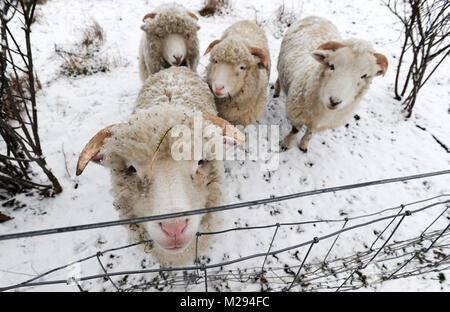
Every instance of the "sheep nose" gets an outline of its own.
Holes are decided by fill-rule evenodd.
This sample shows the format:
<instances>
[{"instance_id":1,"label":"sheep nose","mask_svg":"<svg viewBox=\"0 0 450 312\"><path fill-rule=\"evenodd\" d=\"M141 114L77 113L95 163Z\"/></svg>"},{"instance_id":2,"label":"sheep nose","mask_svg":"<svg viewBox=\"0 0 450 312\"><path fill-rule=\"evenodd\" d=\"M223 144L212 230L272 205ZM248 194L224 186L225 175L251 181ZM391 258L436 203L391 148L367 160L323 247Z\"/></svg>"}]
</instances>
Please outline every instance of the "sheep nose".
<instances>
[{"instance_id":1,"label":"sheep nose","mask_svg":"<svg viewBox=\"0 0 450 312\"><path fill-rule=\"evenodd\" d=\"M219 86L215 85L215 93L216 93L220 94L221 92L224 88L223 84L222 86Z\"/></svg>"},{"instance_id":2,"label":"sheep nose","mask_svg":"<svg viewBox=\"0 0 450 312\"><path fill-rule=\"evenodd\" d=\"M342 100L338 100L334 98L330 97L329 100L330 98L330 103L332 107L336 107L338 105L342 103Z\"/></svg>"},{"instance_id":3,"label":"sheep nose","mask_svg":"<svg viewBox=\"0 0 450 312\"><path fill-rule=\"evenodd\" d=\"M174 55L173 56L175 60L175 65L180 65L182 61L182 56Z\"/></svg>"},{"instance_id":4,"label":"sheep nose","mask_svg":"<svg viewBox=\"0 0 450 312\"><path fill-rule=\"evenodd\" d=\"M186 229L188 225L188 219L185 219L181 221L179 220L173 220L166 222L160 222L159 225L162 230L165 234L171 238L176 238L176 237L181 235Z\"/></svg>"}]
</instances>

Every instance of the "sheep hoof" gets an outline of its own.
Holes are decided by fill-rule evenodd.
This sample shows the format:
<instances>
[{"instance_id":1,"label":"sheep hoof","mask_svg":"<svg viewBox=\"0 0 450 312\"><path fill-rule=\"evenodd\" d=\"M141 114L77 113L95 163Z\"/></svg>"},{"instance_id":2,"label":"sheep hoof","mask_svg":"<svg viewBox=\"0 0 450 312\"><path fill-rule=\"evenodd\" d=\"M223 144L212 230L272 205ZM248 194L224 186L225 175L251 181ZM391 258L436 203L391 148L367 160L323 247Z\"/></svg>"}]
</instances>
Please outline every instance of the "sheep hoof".
<instances>
[{"instance_id":1,"label":"sheep hoof","mask_svg":"<svg viewBox=\"0 0 450 312\"><path fill-rule=\"evenodd\" d=\"M288 150L290 148L288 147L283 144L280 146L281 153L282 152L284 152Z\"/></svg>"},{"instance_id":2,"label":"sheep hoof","mask_svg":"<svg viewBox=\"0 0 450 312\"><path fill-rule=\"evenodd\" d=\"M309 148L304 148L299 146L299 148L303 153L307 153L308 149Z\"/></svg>"},{"instance_id":3,"label":"sheep hoof","mask_svg":"<svg viewBox=\"0 0 450 312\"><path fill-rule=\"evenodd\" d=\"M278 98L279 96L279 94L273 94L273 98Z\"/></svg>"}]
</instances>

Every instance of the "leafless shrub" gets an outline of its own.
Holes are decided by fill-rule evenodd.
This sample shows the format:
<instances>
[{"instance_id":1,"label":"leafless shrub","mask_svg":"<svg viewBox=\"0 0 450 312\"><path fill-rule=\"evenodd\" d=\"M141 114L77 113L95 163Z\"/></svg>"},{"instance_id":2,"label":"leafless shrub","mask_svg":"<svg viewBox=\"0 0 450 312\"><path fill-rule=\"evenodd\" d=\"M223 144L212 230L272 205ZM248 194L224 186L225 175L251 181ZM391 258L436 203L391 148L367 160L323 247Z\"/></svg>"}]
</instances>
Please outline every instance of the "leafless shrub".
<instances>
[{"instance_id":1,"label":"leafless shrub","mask_svg":"<svg viewBox=\"0 0 450 312\"><path fill-rule=\"evenodd\" d=\"M62 187L48 166L43 153L38 132L38 113L35 93L42 86L34 72L32 58L31 35L31 26L35 12L36 1L17 0L15 1L2 1L0 8L0 33L1 37L0 60L0 155L0 200L6 200L18 193L36 190L47 196L53 195L62 192ZM40 169L45 176L38 176L35 171ZM10 27L11 24L20 23L21 27ZM22 41L26 44L17 43Z\"/></svg>"},{"instance_id":2,"label":"leafless shrub","mask_svg":"<svg viewBox=\"0 0 450 312\"><path fill-rule=\"evenodd\" d=\"M397 0L389 0L385 3L390 10L403 24L403 44L398 63L395 81L395 99L403 101L404 109L407 114L407 118L411 116L419 91L440 66L450 53L450 1L412 0L403 1ZM406 75L402 75L402 65L410 66L409 67ZM410 60L406 60L407 56L411 56Z\"/></svg>"},{"instance_id":3,"label":"leafless shrub","mask_svg":"<svg viewBox=\"0 0 450 312\"><path fill-rule=\"evenodd\" d=\"M221 13L223 9L229 8L230 7L229 2L228 0L207 0L205 6L199 12L200 15L204 17L216 15Z\"/></svg>"},{"instance_id":4,"label":"leafless shrub","mask_svg":"<svg viewBox=\"0 0 450 312\"><path fill-rule=\"evenodd\" d=\"M36 11L32 18L31 23L32 24L34 24L38 19L39 21L40 17L37 11Z\"/></svg>"},{"instance_id":5,"label":"leafless shrub","mask_svg":"<svg viewBox=\"0 0 450 312\"><path fill-rule=\"evenodd\" d=\"M7 74L10 83L10 87L12 98L15 106L18 110L18 112L22 112L24 108L23 98L31 98L31 87L29 79L27 75L17 76L17 77L12 73ZM0 111L0 116L6 120L14 119L14 113L12 108L9 102L7 94L3 93L1 96L2 102L3 103L0 107L1 113ZM34 81L35 85L34 88L36 92L42 89L42 85L36 73L35 74Z\"/></svg>"},{"instance_id":6,"label":"leafless shrub","mask_svg":"<svg viewBox=\"0 0 450 312\"><path fill-rule=\"evenodd\" d=\"M23 0L24 4L28 6L28 5L32 6L34 2L37 5L42 5L47 3L49 1L47 0Z\"/></svg>"}]
</instances>

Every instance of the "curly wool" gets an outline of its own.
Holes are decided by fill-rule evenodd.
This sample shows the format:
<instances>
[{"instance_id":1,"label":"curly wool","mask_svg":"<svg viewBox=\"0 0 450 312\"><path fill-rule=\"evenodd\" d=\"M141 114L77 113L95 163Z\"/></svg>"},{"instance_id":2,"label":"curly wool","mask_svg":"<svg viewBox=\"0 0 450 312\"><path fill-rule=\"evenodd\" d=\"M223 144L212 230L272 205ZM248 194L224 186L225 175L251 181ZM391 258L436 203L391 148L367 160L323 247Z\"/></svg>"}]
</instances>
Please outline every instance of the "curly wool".
<instances>
[{"instance_id":1,"label":"curly wool","mask_svg":"<svg viewBox=\"0 0 450 312\"><path fill-rule=\"evenodd\" d=\"M258 59L256 58L249 52L248 47L243 41L242 39L234 35L232 35L224 39L211 50L210 59L233 64L239 64L243 63L247 66L256 66L258 63Z\"/></svg>"},{"instance_id":2,"label":"curly wool","mask_svg":"<svg viewBox=\"0 0 450 312\"><path fill-rule=\"evenodd\" d=\"M156 104L169 106L174 103L178 103L188 109L210 114L217 115L214 99L207 84L199 78L198 74L191 71L184 67L172 67L161 72L157 75L153 75L148 79L140 90L134 112L135 113L139 110L146 109Z\"/></svg>"},{"instance_id":3,"label":"curly wool","mask_svg":"<svg viewBox=\"0 0 450 312\"><path fill-rule=\"evenodd\" d=\"M372 55L375 51L372 44L369 42L365 40L354 38L350 38L343 41L342 42L345 46L351 49L353 53L357 56L362 56L367 54Z\"/></svg>"},{"instance_id":4,"label":"curly wool","mask_svg":"<svg viewBox=\"0 0 450 312\"><path fill-rule=\"evenodd\" d=\"M160 71L166 62L163 57L162 52L162 40L170 34L180 34L185 38L187 46L187 51L186 60L189 68L196 72L199 58L199 43L197 34L198 28L197 22L193 17L189 16L185 7L177 4L169 4L158 7L155 11L156 15L155 18L147 18L142 28L145 32L142 37L140 45L140 74L143 82L149 75Z\"/></svg>"}]
</instances>

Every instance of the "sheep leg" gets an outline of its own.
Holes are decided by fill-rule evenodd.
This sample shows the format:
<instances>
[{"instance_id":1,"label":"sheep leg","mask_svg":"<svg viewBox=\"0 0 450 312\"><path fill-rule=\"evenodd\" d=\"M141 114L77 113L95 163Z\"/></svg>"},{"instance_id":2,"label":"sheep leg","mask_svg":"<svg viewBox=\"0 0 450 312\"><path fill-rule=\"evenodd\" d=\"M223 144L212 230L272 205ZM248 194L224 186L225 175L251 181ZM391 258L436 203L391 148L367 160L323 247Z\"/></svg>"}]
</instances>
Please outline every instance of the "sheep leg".
<instances>
[{"instance_id":1,"label":"sheep leg","mask_svg":"<svg viewBox=\"0 0 450 312\"><path fill-rule=\"evenodd\" d=\"M278 78L275 83L275 88L273 96L275 98L279 97L281 89L280 86L279 78Z\"/></svg>"},{"instance_id":2,"label":"sheep leg","mask_svg":"<svg viewBox=\"0 0 450 312\"><path fill-rule=\"evenodd\" d=\"M287 135L282 144L281 149L283 151L285 151L291 148L296 138L299 131L295 126L292 126L291 132Z\"/></svg>"},{"instance_id":3,"label":"sheep leg","mask_svg":"<svg viewBox=\"0 0 450 312\"><path fill-rule=\"evenodd\" d=\"M299 146L300 150L306 153L308 149L309 142L312 136L312 132L310 128L308 127L307 126L306 131L301 140Z\"/></svg>"}]
</instances>

